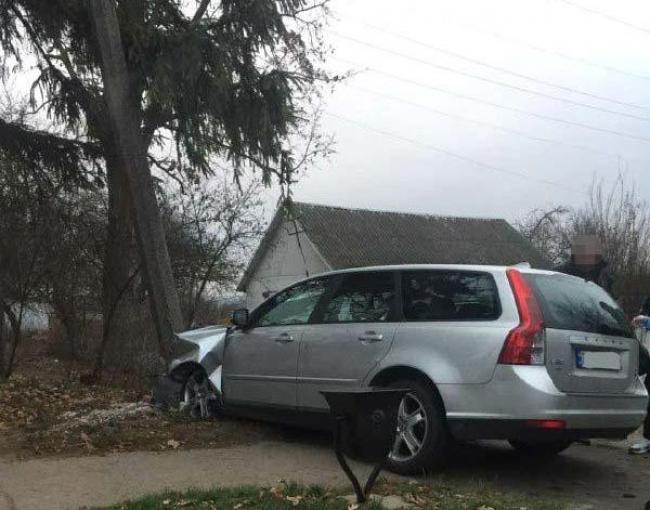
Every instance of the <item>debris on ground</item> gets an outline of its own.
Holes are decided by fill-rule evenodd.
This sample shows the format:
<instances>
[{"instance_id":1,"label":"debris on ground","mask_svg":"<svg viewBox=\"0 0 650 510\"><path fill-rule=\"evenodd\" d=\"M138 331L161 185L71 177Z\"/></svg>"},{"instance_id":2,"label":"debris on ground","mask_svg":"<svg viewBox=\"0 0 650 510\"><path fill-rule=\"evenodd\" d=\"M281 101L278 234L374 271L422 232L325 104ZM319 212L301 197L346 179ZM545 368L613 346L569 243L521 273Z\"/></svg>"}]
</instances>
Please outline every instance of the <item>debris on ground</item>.
<instances>
[{"instance_id":1,"label":"debris on ground","mask_svg":"<svg viewBox=\"0 0 650 510\"><path fill-rule=\"evenodd\" d=\"M112 404L108 409L94 409L88 412L80 411L66 411L58 418L63 422L53 429L62 428L73 428L76 426L97 426L109 423L114 423L122 420L139 417L143 418L155 415L160 412L148 402L142 401L140 402L125 402Z\"/></svg>"},{"instance_id":2,"label":"debris on ground","mask_svg":"<svg viewBox=\"0 0 650 510\"><path fill-rule=\"evenodd\" d=\"M142 450L171 450L183 448L209 448L256 442L279 435L277 428L261 424L230 419L208 420L193 419L177 412L163 412L152 405L150 395L146 389L133 389L133 386L84 382L85 367L78 365L74 367L51 356L41 355L19 361L16 371L6 383L0 384L0 455L21 458L51 455L83 455Z\"/></svg>"},{"instance_id":3,"label":"debris on ground","mask_svg":"<svg viewBox=\"0 0 650 510\"><path fill-rule=\"evenodd\" d=\"M316 486L307 488L294 484L287 484L268 489L257 489L253 487L223 488L208 490L192 490L182 493L164 493L160 495L153 495L134 501L108 507L106 510L137 510L145 508L184 509L242 510L261 508L268 510L287 510L294 507L301 510L404 510L420 508L404 501L401 494L409 491L404 481L391 485L397 494L378 495L370 498L368 502L362 505L357 504L354 496L344 497ZM566 504L556 501L527 496L498 494L485 491L476 491L464 495L463 502L459 503L453 492L447 491L437 497L429 497L422 507L431 510L556 510L566 509ZM382 494L389 487L383 485ZM490 503L481 503L488 498ZM525 499L526 505L521 504Z\"/></svg>"}]
</instances>

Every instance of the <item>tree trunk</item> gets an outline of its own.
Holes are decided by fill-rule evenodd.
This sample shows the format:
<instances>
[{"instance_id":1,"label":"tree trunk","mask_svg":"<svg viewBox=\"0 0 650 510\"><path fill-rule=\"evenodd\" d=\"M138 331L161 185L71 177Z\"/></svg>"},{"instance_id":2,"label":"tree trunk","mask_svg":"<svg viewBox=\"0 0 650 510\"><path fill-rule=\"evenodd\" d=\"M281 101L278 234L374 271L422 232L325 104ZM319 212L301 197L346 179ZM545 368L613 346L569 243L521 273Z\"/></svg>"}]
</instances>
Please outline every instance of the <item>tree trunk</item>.
<instances>
[{"instance_id":1,"label":"tree trunk","mask_svg":"<svg viewBox=\"0 0 650 510\"><path fill-rule=\"evenodd\" d=\"M0 383L5 381L7 379L4 377L5 371L5 366L9 357L9 346L8 333L5 328L5 315L2 309L0 307Z\"/></svg>"},{"instance_id":2,"label":"tree trunk","mask_svg":"<svg viewBox=\"0 0 650 510\"><path fill-rule=\"evenodd\" d=\"M133 211L137 242L142 263L161 353L165 360L169 360L174 332L182 330L182 316L174 280L152 176L148 166L147 153L140 129L140 116L129 98L129 80L114 2L110 0L87 0L100 57L108 116L117 149L117 155L124 166Z\"/></svg>"},{"instance_id":3,"label":"tree trunk","mask_svg":"<svg viewBox=\"0 0 650 510\"><path fill-rule=\"evenodd\" d=\"M10 376L13 370L16 350L21 338L21 323L9 306L5 305L4 303L0 303L0 315L8 319L12 331L11 340L9 335L5 330L0 336L0 382L6 381Z\"/></svg>"},{"instance_id":4,"label":"tree trunk","mask_svg":"<svg viewBox=\"0 0 650 510\"><path fill-rule=\"evenodd\" d=\"M96 355L102 359L98 366L103 366L104 349L129 349L127 343L129 339L126 331L115 324L128 324L129 298L133 298L131 273L134 262L133 243L133 219L125 170L119 159L110 151L106 158L108 193L108 219L106 243L104 257L102 303L103 329L102 340ZM96 376L100 376L101 367Z\"/></svg>"},{"instance_id":5,"label":"tree trunk","mask_svg":"<svg viewBox=\"0 0 650 510\"><path fill-rule=\"evenodd\" d=\"M67 352L64 353L68 359L76 359L77 355L76 343L77 333L77 320L73 293L66 286L66 282L58 282L53 285L52 294L52 304L58 318L64 329L65 340L64 342L67 346Z\"/></svg>"}]
</instances>

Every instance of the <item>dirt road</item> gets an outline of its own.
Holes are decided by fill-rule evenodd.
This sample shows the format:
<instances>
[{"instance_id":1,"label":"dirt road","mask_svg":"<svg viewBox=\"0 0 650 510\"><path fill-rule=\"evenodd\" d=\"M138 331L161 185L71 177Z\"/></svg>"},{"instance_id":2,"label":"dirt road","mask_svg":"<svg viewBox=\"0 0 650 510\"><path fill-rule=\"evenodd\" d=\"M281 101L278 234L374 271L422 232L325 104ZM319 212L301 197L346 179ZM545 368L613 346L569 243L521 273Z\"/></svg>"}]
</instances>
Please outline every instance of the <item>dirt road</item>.
<instances>
[{"instance_id":1,"label":"dirt road","mask_svg":"<svg viewBox=\"0 0 650 510\"><path fill-rule=\"evenodd\" d=\"M13 462L0 460L0 510L75 509L83 506L104 505L167 489L255 484L272 485L283 479L309 484L335 486L346 483L325 441L320 438L304 437L292 442L266 442L253 445L201 450L126 453L106 456L56 459L37 459ZM642 509L650 498L650 458L629 457L622 449L598 446L574 446L561 456L545 461L521 458L501 444L465 445L455 450L448 468L439 478L462 485L489 484L501 489L565 499L569 502L590 505L597 509Z\"/></svg>"}]
</instances>

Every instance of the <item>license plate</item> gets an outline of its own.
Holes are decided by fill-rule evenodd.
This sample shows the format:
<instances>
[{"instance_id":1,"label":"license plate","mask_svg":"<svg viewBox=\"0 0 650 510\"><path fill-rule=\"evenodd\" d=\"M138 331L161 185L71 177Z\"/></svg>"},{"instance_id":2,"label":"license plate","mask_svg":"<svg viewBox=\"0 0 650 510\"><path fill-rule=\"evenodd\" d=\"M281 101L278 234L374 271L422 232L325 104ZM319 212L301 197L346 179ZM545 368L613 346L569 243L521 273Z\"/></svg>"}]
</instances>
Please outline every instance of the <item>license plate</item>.
<instances>
[{"instance_id":1,"label":"license plate","mask_svg":"<svg viewBox=\"0 0 650 510\"><path fill-rule=\"evenodd\" d=\"M576 353L576 364L578 368L589 369L595 369L619 371L621 368L621 358L619 353L613 352L589 351L584 351L578 350Z\"/></svg>"}]
</instances>

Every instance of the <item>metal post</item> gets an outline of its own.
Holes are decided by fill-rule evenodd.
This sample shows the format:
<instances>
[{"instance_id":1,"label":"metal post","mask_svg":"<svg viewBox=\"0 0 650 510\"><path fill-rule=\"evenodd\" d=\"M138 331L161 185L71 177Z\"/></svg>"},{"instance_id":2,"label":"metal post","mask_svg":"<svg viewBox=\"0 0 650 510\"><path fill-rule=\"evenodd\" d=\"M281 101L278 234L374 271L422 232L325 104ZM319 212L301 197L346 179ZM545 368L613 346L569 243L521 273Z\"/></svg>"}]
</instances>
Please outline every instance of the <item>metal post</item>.
<instances>
[{"instance_id":1,"label":"metal post","mask_svg":"<svg viewBox=\"0 0 650 510\"><path fill-rule=\"evenodd\" d=\"M341 438L341 433L342 423L345 419L344 417L340 416L336 418L336 423L334 431L334 447L336 456L339 463L345 473L352 483L357 499L357 503L361 504L366 501L366 496L360 485L358 480L350 468L346 461L342 451Z\"/></svg>"},{"instance_id":2,"label":"metal post","mask_svg":"<svg viewBox=\"0 0 650 510\"><path fill-rule=\"evenodd\" d=\"M347 463L342 450L341 437L341 431L345 416L337 416L334 431L334 448L337 459L340 465L352 484L356 495L358 504L365 503L384 465L384 462L377 463L373 469L363 489L358 480Z\"/></svg>"}]
</instances>

